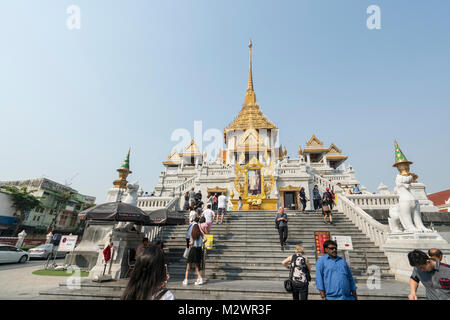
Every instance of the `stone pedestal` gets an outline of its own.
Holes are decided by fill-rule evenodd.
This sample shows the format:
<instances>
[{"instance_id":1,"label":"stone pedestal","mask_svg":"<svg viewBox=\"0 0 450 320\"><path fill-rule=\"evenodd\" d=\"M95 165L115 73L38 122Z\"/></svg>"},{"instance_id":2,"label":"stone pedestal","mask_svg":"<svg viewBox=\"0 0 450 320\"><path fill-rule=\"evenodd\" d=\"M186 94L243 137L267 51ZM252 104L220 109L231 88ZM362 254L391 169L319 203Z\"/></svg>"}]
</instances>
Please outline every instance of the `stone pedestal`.
<instances>
[{"instance_id":1,"label":"stone pedestal","mask_svg":"<svg viewBox=\"0 0 450 320\"><path fill-rule=\"evenodd\" d=\"M395 276L396 280L408 282L413 269L409 263L407 254L415 249L423 251L427 253L428 249L433 248L438 248L443 252L444 256L443 262L449 262L450 254L450 244L436 232L424 233L414 233L403 232L399 233L389 233L383 249L388 259L391 271Z\"/></svg>"},{"instance_id":2,"label":"stone pedestal","mask_svg":"<svg viewBox=\"0 0 450 320\"><path fill-rule=\"evenodd\" d=\"M428 199L425 189L425 185L421 183L411 183L410 190L417 201L418 199L420 206L420 211L423 212L439 212L438 208L434 206L433 202Z\"/></svg>"},{"instance_id":3,"label":"stone pedestal","mask_svg":"<svg viewBox=\"0 0 450 320\"><path fill-rule=\"evenodd\" d=\"M105 274L110 274L112 279L118 280L125 277L128 266L128 257L130 249L135 250L141 244L144 237L144 234L139 231L119 231L115 229L112 234L112 239L114 252L112 254L112 262L108 261ZM103 275L104 269L104 264L103 249L107 246L103 245L99 245L99 252L97 262L94 268L92 268L89 274L89 278L94 281L97 281Z\"/></svg>"}]
</instances>

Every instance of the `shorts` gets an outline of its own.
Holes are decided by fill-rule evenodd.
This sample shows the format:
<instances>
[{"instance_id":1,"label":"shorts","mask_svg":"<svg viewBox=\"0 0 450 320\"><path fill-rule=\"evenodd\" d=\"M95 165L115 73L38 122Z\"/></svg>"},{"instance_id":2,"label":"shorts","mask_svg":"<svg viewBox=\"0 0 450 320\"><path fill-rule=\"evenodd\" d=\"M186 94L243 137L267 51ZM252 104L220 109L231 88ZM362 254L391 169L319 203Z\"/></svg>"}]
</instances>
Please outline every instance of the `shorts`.
<instances>
[{"instance_id":1,"label":"shorts","mask_svg":"<svg viewBox=\"0 0 450 320\"><path fill-rule=\"evenodd\" d=\"M225 215L226 213L226 208L218 208L218 215Z\"/></svg>"}]
</instances>

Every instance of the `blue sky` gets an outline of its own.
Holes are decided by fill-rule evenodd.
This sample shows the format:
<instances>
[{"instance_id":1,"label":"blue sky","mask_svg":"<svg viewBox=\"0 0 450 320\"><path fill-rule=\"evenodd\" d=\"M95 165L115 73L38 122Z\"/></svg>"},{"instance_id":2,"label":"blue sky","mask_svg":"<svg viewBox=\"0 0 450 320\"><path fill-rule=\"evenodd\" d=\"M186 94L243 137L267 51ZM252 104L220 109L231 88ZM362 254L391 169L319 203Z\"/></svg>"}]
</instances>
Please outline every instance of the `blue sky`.
<instances>
[{"instance_id":1,"label":"blue sky","mask_svg":"<svg viewBox=\"0 0 450 320\"><path fill-rule=\"evenodd\" d=\"M299 143L304 146L313 133L327 145L334 142L349 158L346 164L352 164L361 183L374 192L381 181L392 189L395 175L393 138L397 139L407 158L414 162L412 169L430 193L450 188L450 137L448 133L450 114L450 18L450 1L360 0L334 1L218 1L182 0L160 1L63 0L31 1L11 0L0 3L0 36L2 40L0 66L0 151L0 180L21 179L45 176L62 183L76 174L72 186L81 192L96 196L102 203L130 146L132 148L130 181L139 181L144 190L151 191L156 183L164 161L176 143L170 139L172 132L181 127L193 132L194 120L203 120L203 128L224 129L238 113L244 100L248 73L248 38L253 39L253 77L257 99L264 114L280 128L280 143L286 145L289 156L296 156ZM366 27L367 7L375 4L381 8L381 30L370 30ZM68 30L66 8L75 4L81 8L81 30Z\"/></svg>"}]
</instances>

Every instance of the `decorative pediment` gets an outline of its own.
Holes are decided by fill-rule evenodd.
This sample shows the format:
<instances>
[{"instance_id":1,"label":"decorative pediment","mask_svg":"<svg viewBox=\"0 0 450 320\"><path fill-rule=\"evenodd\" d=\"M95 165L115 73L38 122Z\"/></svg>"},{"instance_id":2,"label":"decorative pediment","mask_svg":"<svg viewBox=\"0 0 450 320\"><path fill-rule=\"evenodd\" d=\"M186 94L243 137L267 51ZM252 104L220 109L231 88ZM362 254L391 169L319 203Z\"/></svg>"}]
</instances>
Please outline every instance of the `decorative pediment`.
<instances>
[{"instance_id":1,"label":"decorative pediment","mask_svg":"<svg viewBox=\"0 0 450 320\"><path fill-rule=\"evenodd\" d=\"M247 129L241 136L238 141L237 146L238 148L256 146L260 147L264 147L264 143L260 138L260 137L258 133L255 129L251 128L252 129Z\"/></svg>"},{"instance_id":2,"label":"decorative pediment","mask_svg":"<svg viewBox=\"0 0 450 320\"><path fill-rule=\"evenodd\" d=\"M321 147L323 146L323 142L321 141L313 134L313 135L307 143L307 147Z\"/></svg>"},{"instance_id":3,"label":"decorative pediment","mask_svg":"<svg viewBox=\"0 0 450 320\"><path fill-rule=\"evenodd\" d=\"M180 161L181 159L180 155L177 150L175 150L168 156L168 160L175 161Z\"/></svg>"},{"instance_id":4,"label":"decorative pediment","mask_svg":"<svg viewBox=\"0 0 450 320\"><path fill-rule=\"evenodd\" d=\"M342 152L343 151L338 148L332 143L329 148L328 151L328 153L341 154Z\"/></svg>"},{"instance_id":5,"label":"decorative pediment","mask_svg":"<svg viewBox=\"0 0 450 320\"><path fill-rule=\"evenodd\" d=\"M200 154L199 151L199 147L196 145L194 140L191 140L190 144L184 148L184 152L183 155L187 155Z\"/></svg>"},{"instance_id":6,"label":"decorative pediment","mask_svg":"<svg viewBox=\"0 0 450 320\"><path fill-rule=\"evenodd\" d=\"M301 156L303 156L303 152L300 145L299 146L298 151L298 155Z\"/></svg>"}]
</instances>

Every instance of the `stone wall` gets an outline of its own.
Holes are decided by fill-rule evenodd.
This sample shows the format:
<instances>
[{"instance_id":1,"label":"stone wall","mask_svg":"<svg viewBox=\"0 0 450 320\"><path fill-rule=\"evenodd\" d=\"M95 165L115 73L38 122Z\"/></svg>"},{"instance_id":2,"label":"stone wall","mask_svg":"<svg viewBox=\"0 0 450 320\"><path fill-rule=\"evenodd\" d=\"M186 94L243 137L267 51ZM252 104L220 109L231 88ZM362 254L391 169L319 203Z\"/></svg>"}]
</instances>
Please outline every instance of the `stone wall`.
<instances>
[{"instance_id":1,"label":"stone wall","mask_svg":"<svg viewBox=\"0 0 450 320\"><path fill-rule=\"evenodd\" d=\"M429 226L432 222L434 226L446 226L450 227L450 212L422 212L422 219L425 225ZM388 224L389 213L389 209L365 209L363 210L379 222L384 224Z\"/></svg>"}]
</instances>

